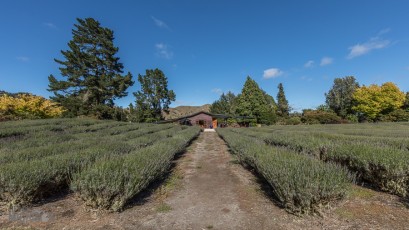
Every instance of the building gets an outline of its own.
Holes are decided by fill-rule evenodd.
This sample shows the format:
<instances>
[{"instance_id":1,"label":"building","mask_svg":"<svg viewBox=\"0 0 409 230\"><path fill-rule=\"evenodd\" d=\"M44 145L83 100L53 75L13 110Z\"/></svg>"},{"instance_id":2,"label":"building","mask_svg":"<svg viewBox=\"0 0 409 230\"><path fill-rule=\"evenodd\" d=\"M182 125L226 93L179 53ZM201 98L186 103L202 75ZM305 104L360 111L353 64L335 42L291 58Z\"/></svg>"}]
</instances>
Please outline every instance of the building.
<instances>
[{"instance_id":1,"label":"building","mask_svg":"<svg viewBox=\"0 0 409 230\"><path fill-rule=\"evenodd\" d=\"M174 119L167 120L159 122L160 123L178 123L184 125L195 125L199 126L203 128L215 128L223 126L227 124L227 118L252 119L248 117L236 117L228 115L220 114L212 114L208 112L202 111L199 112L195 113L185 116ZM250 122L240 122L239 125L242 126L247 126L248 128L249 123ZM220 124L218 123L221 122Z\"/></svg>"}]
</instances>

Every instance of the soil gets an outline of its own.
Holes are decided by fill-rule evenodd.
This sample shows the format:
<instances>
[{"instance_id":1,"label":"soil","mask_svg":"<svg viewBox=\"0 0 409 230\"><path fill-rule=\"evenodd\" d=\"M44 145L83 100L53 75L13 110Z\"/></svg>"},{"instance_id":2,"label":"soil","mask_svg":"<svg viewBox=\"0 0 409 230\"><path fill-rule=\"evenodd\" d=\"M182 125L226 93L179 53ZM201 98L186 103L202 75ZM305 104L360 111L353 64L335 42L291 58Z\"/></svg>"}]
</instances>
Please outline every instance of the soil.
<instances>
[{"instance_id":1,"label":"soil","mask_svg":"<svg viewBox=\"0 0 409 230\"><path fill-rule=\"evenodd\" d=\"M175 166L166 179L155 184L142 194L135 198L124 211L117 213L89 209L73 194L65 195L17 212L3 213L0 217L0 228L55 229L409 229L409 202L396 196L376 191L356 185L352 185L351 193L348 198L332 207L325 208L320 216L296 216L288 213L277 204L270 193L271 189L266 183L240 164L230 152L223 140L218 137L217 133L204 132L192 144L185 153L175 161Z\"/></svg>"}]
</instances>

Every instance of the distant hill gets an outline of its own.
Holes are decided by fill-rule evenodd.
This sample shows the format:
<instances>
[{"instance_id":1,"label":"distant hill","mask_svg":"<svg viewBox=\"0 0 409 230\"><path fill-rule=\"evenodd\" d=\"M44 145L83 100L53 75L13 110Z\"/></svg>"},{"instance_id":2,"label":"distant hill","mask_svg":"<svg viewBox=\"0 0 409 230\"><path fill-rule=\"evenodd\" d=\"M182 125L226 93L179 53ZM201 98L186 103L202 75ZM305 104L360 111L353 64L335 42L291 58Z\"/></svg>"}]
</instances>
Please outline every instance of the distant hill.
<instances>
[{"instance_id":1,"label":"distant hill","mask_svg":"<svg viewBox=\"0 0 409 230\"><path fill-rule=\"evenodd\" d=\"M165 120L167 120L185 116L201 111L210 112L210 104L204 104L206 105L198 106L179 106L174 108L170 108L169 114L163 113L163 115L165 118Z\"/></svg>"}]
</instances>

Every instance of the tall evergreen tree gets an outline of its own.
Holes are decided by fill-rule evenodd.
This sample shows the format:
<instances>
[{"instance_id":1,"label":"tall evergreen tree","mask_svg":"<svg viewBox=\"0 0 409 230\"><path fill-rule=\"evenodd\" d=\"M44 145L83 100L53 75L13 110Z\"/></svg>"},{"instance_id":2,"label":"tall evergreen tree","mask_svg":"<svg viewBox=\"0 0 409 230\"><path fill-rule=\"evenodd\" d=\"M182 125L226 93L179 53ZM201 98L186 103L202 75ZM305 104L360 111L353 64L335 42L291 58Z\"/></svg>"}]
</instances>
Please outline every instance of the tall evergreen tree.
<instances>
[{"instance_id":1,"label":"tall evergreen tree","mask_svg":"<svg viewBox=\"0 0 409 230\"><path fill-rule=\"evenodd\" d=\"M225 96L227 101L228 107L228 109L227 114L231 115L235 115L236 113L237 101L237 97L233 92L229 91L225 94Z\"/></svg>"},{"instance_id":2,"label":"tall evergreen tree","mask_svg":"<svg viewBox=\"0 0 409 230\"><path fill-rule=\"evenodd\" d=\"M273 97L263 90L262 90L264 97L267 103L271 108L272 109L275 111L277 109L277 105L275 101L274 97Z\"/></svg>"},{"instance_id":3,"label":"tall evergreen tree","mask_svg":"<svg viewBox=\"0 0 409 230\"><path fill-rule=\"evenodd\" d=\"M278 115L282 117L289 117L290 107L287 100L285 95L284 90L282 83L279 83L278 87L277 102L277 115Z\"/></svg>"},{"instance_id":4,"label":"tall evergreen tree","mask_svg":"<svg viewBox=\"0 0 409 230\"><path fill-rule=\"evenodd\" d=\"M402 108L408 110L409 110L409 92L406 92L404 104Z\"/></svg>"},{"instance_id":5,"label":"tall evergreen tree","mask_svg":"<svg viewBox=\"0 0 409 230\"><path fill-rule=\"evenodd\" d=\"M264 92L258 85L255 81L248 76L241 93L238 97L237 102L237 106L236 110L239 115L244 116L248 116L256 118L258 123L271 123L270 119L268 114L274 115L274 111L270 109L270 107L266 99Z\"/></svg>"},{"instance_id":6,"label":"tall evergreen tree","mask_svg":"<svg viewBox=\"0 0 409 230\"><path fill-rule=\"evenodd\" d=\"M237 97L230 91L225 94L224 93L221 95L219 99L212 103L212 104L210 107L210 112L213 113L218 114L222 114L235 115L236 105L237 100L236 99Z\"/></svg>"},{"instance_id":7,"label":"tall evergreen tree","mask_svg":"<svg viewBox=\"0 0 409 230\"><path fill-rule=\"evenodd\" d=\"M119 58L115 56L119 49L113 45L114 33L110 28L101 27L99 22L92 18L78 19L72 32L73 36L72 40L68 42L69 50L60 51L66 60L54 60L61 65L60 70L62 77L67 80L58 80L52 75L49 76L49 91L54 92L53 100L64 106L67 110L69 116L88 115L93 115L102 118L109 118L110 112L114 105L114 99L127 96L127 88L133 85L132 76L129 72L123 76L123 64L119 62Z\"/></svg>"},{"instance_id":8,"label":"tall evergreen tree","mask_svg":"<svg viewBox=\"0 0 409 230\"><path fill-rule=\"evenodd\" d=\"M134 93L134 95L136 98L136 108L137 120L140 122L151 122L158 121L163 119L162 111L167 112L172 101L175 101L176 96L173 90L168 90L168 82L166 77L162 71L158 69L152 70L146 70L146 75L138 75L138 80L141 85L141 90Z\"/></svg>"},{"instance_id":9,"label":"tall evergreen tree","mask_svg":"<svg viewBox=\"0 0 409 230\"><path fill-rule=\"evenodd\" d=\"M338 115L344 118L348 115L353 113L352 106L353 108L353 94L359 86L358 82L356 80L353 76L346 76L348 77L334 79L334 83L332 87L329 92L325 94L326 99L326 103L330 109L331 109Z\"/></svg>"}]
</instances>

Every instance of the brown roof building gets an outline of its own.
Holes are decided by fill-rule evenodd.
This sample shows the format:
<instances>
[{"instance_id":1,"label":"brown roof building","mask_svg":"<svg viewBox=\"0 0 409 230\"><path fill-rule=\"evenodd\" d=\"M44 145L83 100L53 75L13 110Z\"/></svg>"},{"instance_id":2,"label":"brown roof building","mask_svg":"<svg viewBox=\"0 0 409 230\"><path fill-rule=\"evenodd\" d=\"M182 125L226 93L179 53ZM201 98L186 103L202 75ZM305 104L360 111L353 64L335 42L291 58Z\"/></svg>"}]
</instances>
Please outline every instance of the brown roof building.
<instances>
[{"instance_id":1,"label":"brown roof building","mask_svg":"<svg viewBox=\"0 0 409 230\"><path fill-rule=\"evenodd\" d=\"M248 118L250 117L237 117L228 115L220 114L213 114L206 112L202 111L174 119L167 120L159 122L157 123L178 123L184 125L195 125L199 126L203 128L215 128L226 125L227 123L227 119L230 118L238 118L243 119ZM225 121L219 125L218 121ZM246 124L244 123L240 125L246 126Z\"/></svg>"}]
</instances>

